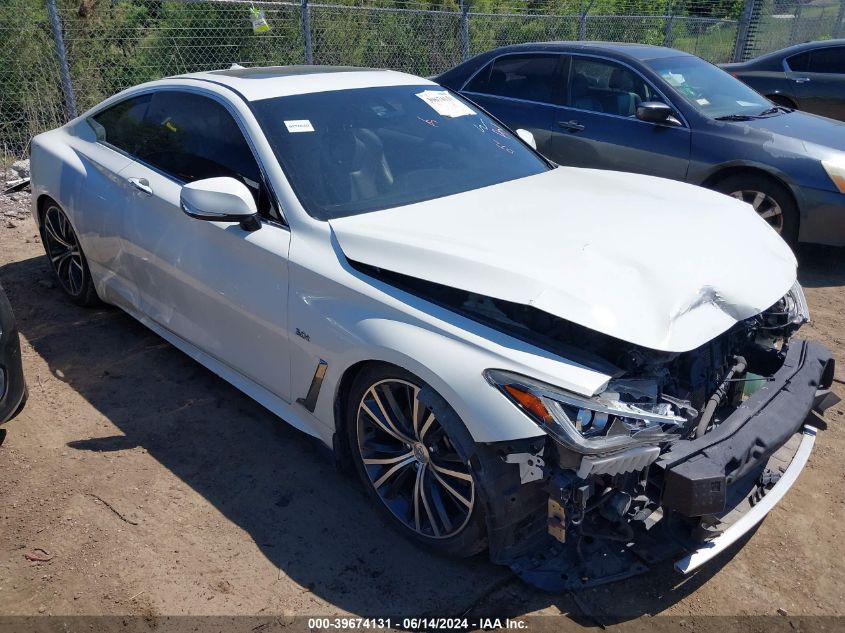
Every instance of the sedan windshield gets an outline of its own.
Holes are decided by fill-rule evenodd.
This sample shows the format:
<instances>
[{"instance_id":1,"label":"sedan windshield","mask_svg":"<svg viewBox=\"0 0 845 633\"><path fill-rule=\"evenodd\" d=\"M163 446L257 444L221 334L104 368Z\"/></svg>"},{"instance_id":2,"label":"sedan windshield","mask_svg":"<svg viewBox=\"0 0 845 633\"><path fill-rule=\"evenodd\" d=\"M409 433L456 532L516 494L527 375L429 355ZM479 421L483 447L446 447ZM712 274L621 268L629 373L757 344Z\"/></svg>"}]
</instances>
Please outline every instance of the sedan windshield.
<instances>
[{"instance_id":1,"label":"sedan windshield","mask_svg":"<svg viewBox=\"0 0 845 633\"><path fill-rule=\"evenodd\" d=\"M253 102L252 107L295 192L308 212L318 219L329 219L414 203L501 183L546 171L551 167L506 129L500 126L476 107L438 86L396 86L335 91L281 97Z\"/></svg>"},{"instance_id":2,"label":"sedan windshield","mask_svg":"<svg viewBox=\"0 0 845 633\"><path fill-rule=\"evenodd\" d=\"M774 114L771 103L753 90L726 72L711 64L696 57L683 56L679 57L653 59L645 62L675 91L706 116L716 119L731 118L752 118L757 116Z\"/></svg>"}]
</instances>

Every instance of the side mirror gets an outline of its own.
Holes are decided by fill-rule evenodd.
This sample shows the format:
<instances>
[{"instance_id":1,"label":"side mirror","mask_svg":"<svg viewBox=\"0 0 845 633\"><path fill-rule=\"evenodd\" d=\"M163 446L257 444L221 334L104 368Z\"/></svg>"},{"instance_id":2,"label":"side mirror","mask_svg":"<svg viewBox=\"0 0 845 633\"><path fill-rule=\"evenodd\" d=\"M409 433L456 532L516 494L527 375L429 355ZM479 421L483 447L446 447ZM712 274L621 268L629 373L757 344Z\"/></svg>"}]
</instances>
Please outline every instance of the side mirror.
<instances>
[{"instance_id":1,"label":"side mirror","mask_svg":"<svg viewBox=\"0 0 845 633\"><path fill-rule=\"evenodd\" d=\"M516 129L515 132L517 136L534 149L537 149L536 141L534 135L530 131L523 129Z\"/></svg>"},{"instance_id":2,"label":"side mirror","mask_svg":"<svg viewBox=\"0 0 845 633\"><path fill-rule=\"evenodd\" d=\"M253 231L261 227L254 197L248 188L241 182L231 177L217 177L194 181L182 187L180 195L180 205L184 213L195 219L220 222L238 222L244 230Z\"/></svg>"},{"instance_id":3,"label":"side mirror","mask_svg":"<svg viewBox=\"0 0 845 633\"><path fill-rule=\"evenodd\" d=\"M663 123L668 121L673 114L671 107L661 102L650 101L640 103L636 110L636 118L643 121L654 123Z\"/></svg>"}]
</instances>

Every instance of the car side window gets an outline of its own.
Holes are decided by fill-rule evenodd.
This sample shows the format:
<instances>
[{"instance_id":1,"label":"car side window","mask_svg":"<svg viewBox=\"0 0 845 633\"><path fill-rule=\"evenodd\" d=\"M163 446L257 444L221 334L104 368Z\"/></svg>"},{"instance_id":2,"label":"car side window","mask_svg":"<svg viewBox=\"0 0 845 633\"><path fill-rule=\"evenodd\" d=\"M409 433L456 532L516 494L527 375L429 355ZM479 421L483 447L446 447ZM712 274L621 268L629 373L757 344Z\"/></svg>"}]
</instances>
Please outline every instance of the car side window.
<instances>
[{"instance_id":1,"label":"car side window","mask_svg":"<svg viewBox=\"0 0 845 633\"><path fill-rule=\"evenodd\" d=\"M831 47L813 50L810 58L808 71L813 73L830 74L845 74L845 48L839 47Z\"/></svg>"},{"instance_id":2,"label":"car side window","mask_svg":"<svg viewBox=\"0 0 845 633\"><path fill-rule=\"evenodd\" d=\"M261 171L249 145L233 117L225 107L213 99L192 93L166 90L154 93L144 119L144 138L134 153L139 159L167 174L187 183L202 179L216 177L232 177L244 183L252 191L261 214L272 218L270 198L263 183Z\"/></svg>"},{"instance_id":3,"label":"car side window","mask_svg":"<svg viewBox=\"0 0 845 633\"><path fill-rule=\"evenodd\" d=\"M562 56L558 54L519 54L499 57L477 74L464 89L469 92L522 99L547 103L558 103L559 99L556 89L559 85L557 75Z\"/></svg>"},{"instance_id":4,"label":"car side window","mask_svg":"<svg viewBox=\"0 0 845 633\"><path fill-rule=\"evenodd\" d=\"M607 60L574 56L572 60L569 85L569 104L572 108L626 117L634 117L639 104L645 101L663 101L636 72L620 64Z\"/></svg>"},{"instance_id":5,"label":"car side window","mask_svg":"<svg viewBox=\"0 0 845 633\"><path fill-rule=\"evenodd\" d=\"M98 139L131 154L136 152L143 137L144 120L152 95L147 94L125 100L97 114L93 115L89 121L97 134Z\"/></svg>"},{"instance_id":6,"label":"car side window","mask_svg":"<svg viewBox=\"0 0 845 633\"><path fill-rule=\"evenodd\" d=\"M809 72L810 59L811 53L808 51L787 58L786 62L790 70L797 72Z\"/></svg>"}]
</instances>

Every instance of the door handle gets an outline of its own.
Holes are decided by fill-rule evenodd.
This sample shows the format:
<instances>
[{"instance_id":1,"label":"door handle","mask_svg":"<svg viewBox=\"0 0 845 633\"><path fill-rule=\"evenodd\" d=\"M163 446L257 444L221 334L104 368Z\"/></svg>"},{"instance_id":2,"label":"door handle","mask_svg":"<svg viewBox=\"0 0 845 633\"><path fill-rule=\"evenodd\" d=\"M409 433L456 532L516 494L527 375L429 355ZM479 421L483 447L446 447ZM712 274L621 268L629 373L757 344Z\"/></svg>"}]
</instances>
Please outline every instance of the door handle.
<instances>
[{"instance_id":1,"label":"door handle","mask_svg":"<svg viewBox=\"0 0 845 633\"><path fill-rule=\"evenodd\" d=\"M808 77L795 77L797 78L793 78L793 81L797 83L807 83L811 81L812 80Z\"/></svg>"},{"instance_id":2,"label":"door handle","mask_svg":"<svg viewBox=\"0 0 845 633\"><path fill-rule=\"evenodd\" d=\"M572 120L567 122L561 121L558 122L558 126L567 130L575 132L582 131L585 129L585 126L576 121Z\"/></svg>"},{"instance_id":3,"label":"door handle","mask_svg":"<svg viewBox=\"0 0 845 633\"><path fill-rule=\"evenodd\" d=\"M129 184L139 191L147 195L152 195L153 191L150 185L148 180L145 178L139 178L131 177L127 179Z\"/></svg>"}]
</instances>

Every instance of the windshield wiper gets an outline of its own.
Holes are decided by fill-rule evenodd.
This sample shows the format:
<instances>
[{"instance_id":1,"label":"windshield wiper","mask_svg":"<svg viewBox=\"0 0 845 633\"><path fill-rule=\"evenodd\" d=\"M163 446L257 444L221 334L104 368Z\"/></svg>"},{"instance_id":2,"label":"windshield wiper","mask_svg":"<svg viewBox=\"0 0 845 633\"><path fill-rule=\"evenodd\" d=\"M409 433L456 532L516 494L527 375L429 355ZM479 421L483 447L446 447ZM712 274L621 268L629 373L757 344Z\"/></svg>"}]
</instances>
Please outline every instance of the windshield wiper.
<instances>
[{"instance_id":1,"label":"windshield wiper","mask_svg":"<svg viewBox=\"0 0 845 633\"><path fill-rule=\"evenodd\" d=\"M746 121L758 118L757 116L746 114L730 114L722 116L716 117L715 116L715 120L722 121Z\"/></svg>"},{"instance_id":2,"label":"windshield wiper","mask_svg":"<svg viewBox=\"0 0 845 633\"><path fill-rule=\"evenodd\" d=\"M776 105L762 112L757 116L768 116L780 113L788 113L794 111L791 109L780 105Z\"/></svg>"}]
</instances>

